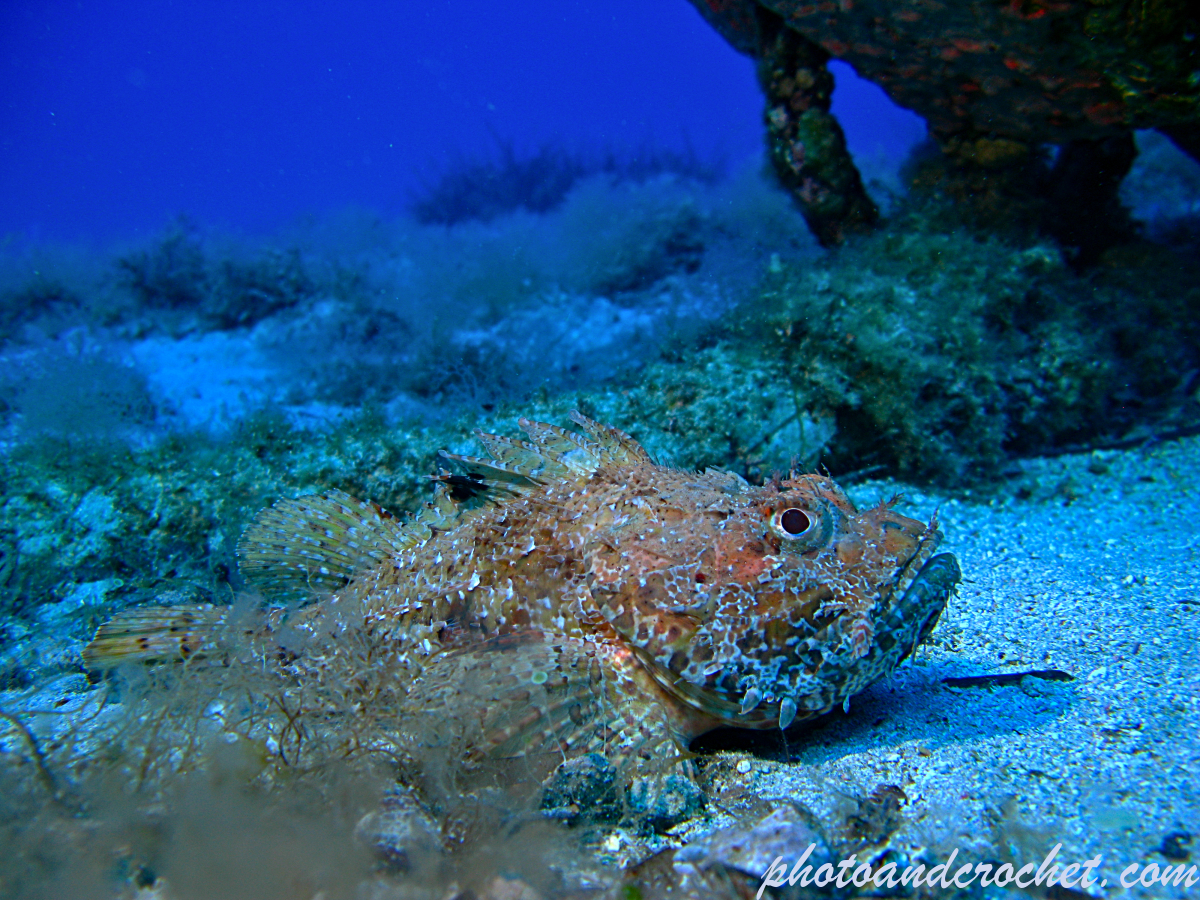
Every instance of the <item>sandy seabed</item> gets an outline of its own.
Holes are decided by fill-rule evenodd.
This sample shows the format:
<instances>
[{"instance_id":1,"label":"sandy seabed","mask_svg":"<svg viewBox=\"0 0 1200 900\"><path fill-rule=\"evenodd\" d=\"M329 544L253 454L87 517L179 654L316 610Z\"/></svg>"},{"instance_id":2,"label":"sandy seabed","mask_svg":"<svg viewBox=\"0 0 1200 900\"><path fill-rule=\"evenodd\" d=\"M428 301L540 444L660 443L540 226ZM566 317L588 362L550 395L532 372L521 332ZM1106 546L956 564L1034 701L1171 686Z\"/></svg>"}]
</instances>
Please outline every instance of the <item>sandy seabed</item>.
<instances>
[{"instance_id":1,"label":"sandy seabed","mask_svg":"<svg viewBox=\"0 0 1200 900\"><path fill-rule=\"evenodd\" d=\"M856 803L884 789L902 798L897 818L875 850L901 860L944 862L956 850L958 863L1038 864L1060 843L1056 862L1081 864L1100 856L1091 896L1117 896L1122 873L1136 863L1139 874L1200 863L1200 516L1200 437L1122 450L1020 461L987 496L956 497L882 481L859 485L849 491L860 507L903 492L905 512L926 519L936 511L950 549L959 556L965 579L929 641L892 676L854 698L848 715L838 710L811 726L791 728L776 750L748 747L708 754L706 763L728 771L723 779L765 809L796 803L821 823L846 822ZM713 797L706 812L663 835L668 847L697 843L724 827L746 827L747 819L723 814L721 797ZM602 841L600 854L608 864L631 865L663 845L618 828ZM1133 887L1129 894L1153 899L1195 896L1196 887L1157 884ZM922 896L954 891L922 888Z\"/></svg>"},{"instance_id":2,"label":"sandy seabed","mask_svg":"<svg viewBox=\"0 0 1200 900\"><path fill-rule=\"evenodd\" d=\"M793 798L825 822L844 818L848 799L865 797L881 785L896 785L905 797L900 827L886 844L916 856L926 847L939 862L957 848L960 861L1039 862L1060 842L1057 862L1076 863L1102 857L1090 894L1107 897L1122 892L1119 880L1128 866L1177 866L1184 860L1176 849L1200 834L1200 454L1200 439L1194 438L1123 450L1024 461L996 497L979 503L875 482L851 490L860 506L904 489L909 514L928 517L937 508L950 548L959 556L965 580L929 642L891 678L856 697L849 715L835 713L805 732L789 732L788 764L755 758L745 776L748 790L764 799ZM1132 895L1159 898L1192 896L1196 888L1157 884L1132 888ZM1034 672L1038 675L963 684L953 679ZM1197 863L1200 847L1192 845L1186 866Z\"/></svg>"}]
</instances>

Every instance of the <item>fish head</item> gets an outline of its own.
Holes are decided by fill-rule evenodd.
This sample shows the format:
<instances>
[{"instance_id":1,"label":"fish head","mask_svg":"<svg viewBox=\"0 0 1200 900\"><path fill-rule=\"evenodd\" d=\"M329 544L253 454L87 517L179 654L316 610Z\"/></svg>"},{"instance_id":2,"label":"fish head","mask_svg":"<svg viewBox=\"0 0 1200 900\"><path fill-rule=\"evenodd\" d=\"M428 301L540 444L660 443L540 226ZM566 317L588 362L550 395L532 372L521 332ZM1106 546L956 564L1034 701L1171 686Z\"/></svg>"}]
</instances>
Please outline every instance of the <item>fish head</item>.
<instances>
[{"instance_id":1,"label":"fish head","mask_svg":"<svg viewBox=\"0 0 1200 900\"><path fill-rule=\"evenodd\" d=\"M835 482L822 475L795 476L756 488L722 473L706 473L705 479L662 493L659 504L644 503L644 515L631 517L591 558L591 592L600 610L665 693L690 715L681 731L698 733L720 724L751 728L781 727L824 713L891 671L929 635L961 576L954 555L936 552L943 537L935 519L928 524L898 513L892 500L860 512Z\"/></svg>"}]
</instances>

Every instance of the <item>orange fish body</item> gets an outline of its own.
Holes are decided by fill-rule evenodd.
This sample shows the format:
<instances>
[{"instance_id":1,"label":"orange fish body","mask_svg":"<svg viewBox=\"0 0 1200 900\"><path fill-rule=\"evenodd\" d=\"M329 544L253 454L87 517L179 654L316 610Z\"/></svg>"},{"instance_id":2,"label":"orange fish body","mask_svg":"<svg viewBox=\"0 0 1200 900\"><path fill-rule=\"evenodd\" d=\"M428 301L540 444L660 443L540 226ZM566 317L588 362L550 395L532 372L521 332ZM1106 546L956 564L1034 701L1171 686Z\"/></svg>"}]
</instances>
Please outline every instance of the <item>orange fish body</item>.
<instances>
[{"instance_id":1,"label":"orange fish body","mask_svg":"<svg viewBox=\"0 0 1200 900\"><path fill-rule=\"evenodd\" d=\"M723 471L690 472L657 465L632 437L574 413L583 434L521 419L528 442L480 433L489 459L443 454L462 474L440 473L435 500L407 524L338 492L282 502L262 513L238 545L243 575L262 591L320 597L288 622L307 638L290 665L299 678L322 678L351 644L370 643L376 664L394 672L410 709L426 715L472 719L474 750L504 756L550 745L563 754L598 751L620 758L670 741L681 746L714 727L782 728L828 711L895 669L931 631L961 576L954 556L938 552L938 527L896 514L886 503L860 513L827 476L797 475L759 487ZM102 627L84 655L89 668L107 668L121 661L212 653L213 639L199 635L195 610L129 610Z\"/></svg>"}]
</instances>

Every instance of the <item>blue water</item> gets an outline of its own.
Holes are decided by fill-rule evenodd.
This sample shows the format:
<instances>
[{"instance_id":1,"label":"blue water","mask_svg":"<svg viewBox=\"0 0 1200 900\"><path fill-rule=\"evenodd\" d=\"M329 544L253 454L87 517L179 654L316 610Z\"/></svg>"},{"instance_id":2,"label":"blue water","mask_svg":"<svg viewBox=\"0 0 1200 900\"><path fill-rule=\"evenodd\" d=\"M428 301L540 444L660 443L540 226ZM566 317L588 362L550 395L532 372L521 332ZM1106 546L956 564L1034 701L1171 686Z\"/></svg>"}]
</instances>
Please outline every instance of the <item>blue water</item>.
<instances>
[{"instance_id":1,"label":"blue water","mask_svg":"<svg viewBox=\"0 0 1200 900\"><path fill-rule=\"evenodd\" d=\"M253 231L271 229L296 217L354 205L387 214L401 211L421 184L464 155L493 152L498 138L525 152L550 143L572 149L692 149L699 157L736 164L762 151L761 100L750 59L740 56L683 0L495 3L473 0L414 3L165 2L79 3L57 0L9 0L0 9L0 235L17 232L30 238L102 241L152 233L181 213L208 224ZM899 111L842 65L837 108L857 152L898 156L923 128L915 116Z\"/></svg>"}]
</instances>

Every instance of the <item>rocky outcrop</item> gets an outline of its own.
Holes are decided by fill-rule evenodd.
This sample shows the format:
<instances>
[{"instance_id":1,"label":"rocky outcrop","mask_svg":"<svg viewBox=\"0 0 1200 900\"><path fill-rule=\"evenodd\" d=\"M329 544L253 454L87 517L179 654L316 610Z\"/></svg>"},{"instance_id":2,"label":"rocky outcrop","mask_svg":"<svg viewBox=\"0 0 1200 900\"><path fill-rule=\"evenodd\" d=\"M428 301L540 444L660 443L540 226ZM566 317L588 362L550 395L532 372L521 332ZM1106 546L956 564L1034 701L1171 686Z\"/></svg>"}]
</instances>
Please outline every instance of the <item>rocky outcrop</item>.
<instances>
[{"instance_id":1,"label":"rocky outcrop","mask_svg":"<svg viewBox=\"0 0 1200 900\"><path fill-rule=\"evenodd\" d=\"M923 115L944 156L939 187L992 217L1005 218L1016 203L1018 217L1038 209L1044 228L1078 247L1104 239L1094 221L1113 212L1116 189L1133 160L1132 129L1157 128L1187 152L1200 159L1200 12L1184 0L734 0L692 0L702 14L735 47L759 60L759 76L767 97L766 121L773 165L824 244L838 244L847 233L871 225L876 215L848 156L840 130L828 112L831 86L825 65L832 57L846 61L901 105ZM1042 148L1049 143L1061 149L1052 165Z\"/></svg>"}]
</instances>

